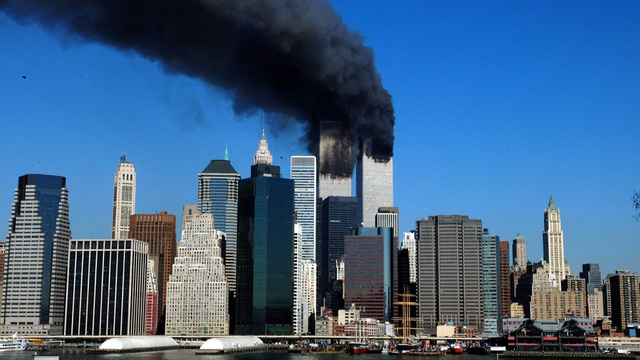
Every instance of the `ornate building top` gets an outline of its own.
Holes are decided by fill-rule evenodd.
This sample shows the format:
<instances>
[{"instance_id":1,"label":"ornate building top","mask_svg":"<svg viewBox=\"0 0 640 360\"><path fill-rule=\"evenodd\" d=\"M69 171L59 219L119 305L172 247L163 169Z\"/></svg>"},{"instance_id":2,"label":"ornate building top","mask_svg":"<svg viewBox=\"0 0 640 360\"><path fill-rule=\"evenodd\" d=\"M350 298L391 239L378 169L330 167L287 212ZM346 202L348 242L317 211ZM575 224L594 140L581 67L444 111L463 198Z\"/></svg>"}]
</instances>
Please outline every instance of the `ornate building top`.
<instances>
[{"instance_id":1,"label":"ornate building top","mask_svg":"<svg viewBox=\"0 0 640 360\"><path fill-rule=\"evenodd\" d=\"M259 147L254 158L254 165L258 164L262 164L273 165L273 158L268 148L268 143L266 139L265 133L263 128L262 136L259 145Z\"/></svg>"}]
</instances>

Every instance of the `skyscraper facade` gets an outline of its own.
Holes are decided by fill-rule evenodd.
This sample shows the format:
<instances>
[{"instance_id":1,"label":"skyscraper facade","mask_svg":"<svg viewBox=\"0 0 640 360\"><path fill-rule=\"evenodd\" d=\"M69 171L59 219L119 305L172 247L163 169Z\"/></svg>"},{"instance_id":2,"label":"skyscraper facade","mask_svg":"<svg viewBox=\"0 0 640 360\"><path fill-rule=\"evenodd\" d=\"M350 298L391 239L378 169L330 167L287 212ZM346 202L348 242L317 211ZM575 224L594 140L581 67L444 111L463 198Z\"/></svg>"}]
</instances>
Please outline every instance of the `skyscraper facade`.
<instances>
[{"instance_id":1,"label":"skyscraper facade","mask_svg":"<svg viewBox=\"0 0 640 360\"><path fill-rule=\"evenodd\" d=\"M127 239L72 239L70 243L64 336L98 336L145 335L145 317L147 278L148 244L142 241Z\"/></svg>"},{"instance_id":2,"label":"skyscraper facade","mask_svg":"<svg viewBox=\"0 0 640 360\"><path fill-rule=\"evenodd\" d=\"M114 196L112 222L112 239L124 239L128 238L130 221L130 215L135 214L136 184L136 174L133 163L126 161L126 155L122 155L114 177Z\"/></svg>"},{"instance_id":3,"label":"skyscraper facade","mask_svg":"<svg viewBox=\"0 0 640 360\"><path fill-rule=\"evenodd\" d=\"M375 227L391 227L393 230L393 237L399 237L399 211L398 207L380 207L377 212L375 216Z\"/></svg>"},{"instance_id":4,"label":"skyscraper facade","mask_svg":"<svg viewBox=\"0 0 640 360\"><path fill-rule=\"evenodd\" d=\"M614 275L610 277L611 309L611 318L612 326L615 326L618 332L626 331L627 324L640 322L640 307L639 303L640 297L640 286L638 274L634 274L626 270L618 270Z\"/></svg>"},{"instance_id":5,"label":"skyscraper facade","mask_svg":"<svg viewBox=\"0 0 640 360\"><path fill-rule=\"evenodd\" d=\"M269 164L257 163L252 166L251 178L239 180L238 223L237 297L235 333L240 335L249 334L255 335L268 334L292 334L293 282L294 200L294 180L280 178L280 167Z\"/></svg>"},{"instance_id":6,"label":"skyscraper facade","mask_svg":"<svg viewBox=\"0 0 640 360\"><path fill-rule=\"evenodd\" d=\"M330 196L335 196L348 197L352 196L352 174L353 166L351 162L351 150L347 142L338 141L346 133L341 122L329 121L322 121L320 125L319 155L318 160L319 164L318 169L319 174L318 179L318 197L324 199ZM344 176L338 176L329 174L327 169L340 169Z\"/></svg>"},{"instance_id":7,"label":"skyscraper facade","mask_svg":"<svg viewBox=\"0 0 640 360\"><path fill-rule=\"evenodd\" d=\"M357 172L356 187L358 202L358 222L364 227L375 227L375 215L380 207L393 207L393 159L383 162L366 155L366 151L370 145L366 143L364 144L361 156L357 164L356 171Z\"/></svg>"},{"instance_id":8,"label":"skyscraper facade","mask_svg":"<svg viewBox=\"0 0 640 360\"><path fill-rule=\"evenodd\" d=\"M527 261L526 252L526 246L525 239L519 235L518 233L516 237L513 241L512 248L513 262L513 266L517 266L525 270Z\"/></svg>"},{"instance_id":9,"label":"skyscraper facade","mask_svg":"<svg viewBox=\"0 0 640 360\"><path fill-rule=\"evenodd\" d=\"M459 215L439 215L416 221L418 248L418 277L419 327L424 328L427 333L435 333L437 325L451 321L457 326L474 326L482 330L484 315L484 305L482 271L483 260L482 241L482 222Z\"/></svg>"},{"instance_id":10,"label":"skyscraper facade","mask_svg":"<svg viewBox=\"0 0 640 360\"><path fill-rule=\"evenodd\" d=\"M316 156L292 156L290 169L291 173L291 178L294 182L294 206L297 216L297 222L300 227L300 239L298 248L302 260L316 261L316 195L317 191L316 186Z\"/></svg>"},{"instance_id":11,"label":"skyscraper facade","mask_svg":"<svg viewBox=\"0 0 640 360\"><path fill-rule=\"evenodd\" d=\"M158 288L155 276L155 264L153 260L148 260L147 265L147 280L146 293L145 316L145 335L154 335L157 333L158 317Z\"/></svg>"},{"instance_id":12,"label":"skyscraper facade","mask_svg":"<svg viewBox=\"0 0 640 360\"><path fill-rule=\"evenodd\" d=\"M308 334L311 332L309 319L311 315L315 313L317 301L317 266L315 261L302 258L302 253L299 249L301 236L301 232L300 225L296 223L294 227L294 290L293 299L294 303L293 310L293 334L298 335Z\"/></svg>"},{"instance_id":13,"label":"skyscraper facade","mask_svg":"<svg viewBox=\"0 0 640 360\"><path fill-rule=\"evenodd\" d=\"M565 264L563 234L561 227L560 211L555 205L553 197L551 195L548 207L544 212L543 250L544 259L549 265L548 270L550 274L552 282L558 286L568 273Z\"/></svg>"},{"instance_id":14,"label":"skyscraper facade","mask_svg":"<svg viewBox=\"0 0 640 360\"><path fill-rule=\"evenodd\" d=\"M582 264L582 272L579 273L580 278L585 279L588 293L593 293L595 288L602 292L603 285L602 284L602 277L601 273L599 269L599 264L594 263Z\"/></svg>"},{"instance_id":15,"label":"skyscraper facade","mask_svg":"<svg viewBox=\"0 0 640 360\"><path fill-rule=\"evenodd\" d=\"M374 228L361 228L353 229L352 235L345 236L344 275L344 288L345 304L355 304L356 308L361 308L365 315L364 316L387 322L391 322L394 315L394 304L397 300L397 238L393 237L392 229L388 227Z\"/></svg>"},{"instance_id":16,"label":"skyscraper facade","mask_svg":"<svg viewBox=\"0 0 640 360\"><path fill-rule=\"evenodd\" d=\"M210 213L204 213L195 216L185 223L174 264L172 273L167 284L166 335L175 336L218 336L229 335L228 303L229 292L221 250L224 234L214 228L214 216Z\"/></svg>"},{"instance_id":17,"label":"skyscraper facade","mask_svg":"<svg viewBox=\"0 0 640 360\"><path fill-rule=\"evenodd\" d=\"M512 278L509 266L510 261L509 246L509 241L500 241L498 250L499 254L499 307L499 317L502 318L510 314L512 293ZM498 322L499 332L503 331L501 330L501 322Z\"/></svg>"},{"instance_id":18,"label":"skyscraper facade","mask_svg":"<svg viewBox=\"0 0 640 360\"><path fill-rule=\"evenodd\" d=\"M482 234L482 249L483 253L482 262L482 273L484 296L484 314L483 337L494 337L498 336L500 318L499 313L499 293L500 275L499 270L500 266L499 261L499 236L492 234L485 228Z\"/></svg>"},{"instance_id":19,"label":"skyscraper facade","mask_svg":"<svg viewBox=\"0 0 640 360\"><path fill-rule=\"evenodd\" d=\"M414 230L410 232L403 232L403 239L401 245L401 249L408 249L409 275L409 282L413 283L417 283L417 249L416 234Z\"/></svg>"},{"instance_id":20,"label":"skyscraper facade","mask_svg":"<svg viewBox=\"0 0 640 360\"><path fill-rule=\"evenodd\" d=\"M348 197L330 196L323 200L322 205L322 236L319 248L318 261L319 282L320 296L324 297L329 289L330 282L337 279L337 263L344 255L344 235L351 235L351 230L358 227L357 215L358 217L358 203L355 197Z\"/></svg>"},{"instance_id":21,"label":"skyscraper facade","mask_svg":"<svg viewBox=\"0 0 640 360\"><path fill-rule=\"evenodd\" d=\"M163 334L164 329L166 302L166 292L167 286L176 254L176 217L163 210L155 214L136 214L131 216L130 232L129 237L133 239L141 240L149 244L149 257L156 265L156 272L155 276L158 282L159 298L158 315L159 313L159 332Z\"/></svg>"},{"instance_id":22,"label":"skyscraper facade","mask_svg":"<svg viewBox=\"0 0 640 360\"><path fill-rule=\"evenodd\" d=\"M237 248L237 224L238 202L238 184L240 180L240 176L231 164L226 155L224 160L211 160L210 164L198 175L198 213L211 213L214 218L214 228L225 233L225 237L223 247L223 258L225 259L226 275L227 280L231 292L235 294L236 274Z\"/></svg>"},{"instance_id":23,"label":"skyscraper facade","mask_svg":"<svg viewBox=\"0 0 640 360\"><path fill-rule=\"evenodd\" d=\"M67 266L70 237L68 191L65 177L37 174L20 176L15 194L6 242L2 312L0 335L10 335L19 331L21 335L59 335L63 333Z\"/></svg>"}]
</instances>

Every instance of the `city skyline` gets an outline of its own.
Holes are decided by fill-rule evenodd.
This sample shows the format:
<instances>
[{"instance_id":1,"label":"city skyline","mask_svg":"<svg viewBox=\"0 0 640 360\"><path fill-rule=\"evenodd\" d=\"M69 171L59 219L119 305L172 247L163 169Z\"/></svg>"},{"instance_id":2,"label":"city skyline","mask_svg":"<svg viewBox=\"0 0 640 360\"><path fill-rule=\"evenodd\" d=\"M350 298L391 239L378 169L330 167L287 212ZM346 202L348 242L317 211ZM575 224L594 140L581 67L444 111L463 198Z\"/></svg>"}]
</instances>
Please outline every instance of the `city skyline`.
<instances>
[{"instance_id":1,"label":"city skyline","mask_svg":"<svg viewBox=\"0 0 640 360\"><path fill-rule=\"evenodd\" d=\"M539 8L531 4L452 4L441 2L411 5L414 10L407 15L405 3L372 2L364 9L356 3L333 4L347 25L368 37L365 44L373 47L380 76L392 95L396 111L393 206L400 207L400 233L413 230L415 221L432 215L458 214L481 220L490 232L511 240L519 233L527 240L527 256L534 262L542 258L542 218L550 194L562 212L565 254L575 275L584 263L599 263L603 276L624 268L637 273L638 254L624 250L634 245L640 236L630 197L640 186L638 146L633 135L638 133L638 47L634 40L638 33L638 3L611 4L587 3L579 8L566 4L545 3ZM47 32L32 24L19 25L0 13L0 65L2 132L26 136L8 136L0 148L6 170L0 177L0 220L8 221L17 177L37 173L65 176L68 180L71 230L74 238L108 238L111 230L113 171L122 152L137 167L136 213L153 213L164 210L178 216L184 204L196 204L197 175L208 161L222 158L227 145L233 167L247 179L256 140L262 131L262 114L233 115L227 94L184 76L164 74L157 64L132 53L122 53L106 47ZM284 128L267 113L265 125L275 163L287 175L290 155L307 155L295 125Z\"/></svg>"}]
</instances>

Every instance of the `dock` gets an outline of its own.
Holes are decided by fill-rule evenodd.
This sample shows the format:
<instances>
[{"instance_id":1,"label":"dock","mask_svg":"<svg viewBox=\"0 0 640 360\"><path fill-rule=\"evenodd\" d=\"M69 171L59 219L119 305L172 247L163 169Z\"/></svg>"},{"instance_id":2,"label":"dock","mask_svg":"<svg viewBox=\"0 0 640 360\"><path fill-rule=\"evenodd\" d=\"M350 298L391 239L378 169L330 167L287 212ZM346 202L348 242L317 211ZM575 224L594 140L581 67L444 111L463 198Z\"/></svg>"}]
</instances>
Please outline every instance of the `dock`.
<instances>
[{"instance_id":1,"label":"dock","mask_svg":"<svg viewBox=\"0 0 640 360\"><path fill-rule=\"evenodd\" d=\"M579 358L596 359L635 359L636 356L628 353L624 354L593 352L570 352L550 351L546 352L530 351L507 351L497 355L502 358L562 358L575 359Z\"/></svg>"}]
</instances>

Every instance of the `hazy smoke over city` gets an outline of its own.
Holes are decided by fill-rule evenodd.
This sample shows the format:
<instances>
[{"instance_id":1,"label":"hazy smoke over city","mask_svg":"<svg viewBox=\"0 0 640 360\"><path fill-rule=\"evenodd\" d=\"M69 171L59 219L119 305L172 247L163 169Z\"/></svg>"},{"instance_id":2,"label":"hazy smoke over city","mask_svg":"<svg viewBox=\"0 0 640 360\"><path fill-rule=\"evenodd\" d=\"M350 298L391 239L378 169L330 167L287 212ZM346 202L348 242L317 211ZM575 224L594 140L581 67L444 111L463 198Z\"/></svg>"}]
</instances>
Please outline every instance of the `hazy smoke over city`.
<instances>
[{"instance_id":1,"label":"hazy smoke over city","mask_svg":"<svg viewBox=\"0 0 640 360\"><path fill-rule=\"evenodd\" d=\"M0 10L22 24L37 22L49 30L66 33L123 50L132 50L151 60L159 61L167 73L178 73L201 79L228 92L232 97L234 111L238 114L246 114L260 109L299 121L306 128L305 140L311 153L318 154L320 121L328 120L342 122L344 131L336 134L335 143L343 144L334 148L333 159L324 159L320 167L321 172L344 177L352 169L364 141L372 141L369 155L383 161L392 156L394 136L394 112L390 94L382 87L380 75L375 68L373 50L363 44L365 38L356 32L350 31L329 3L321 0L121 0L0 0ZM338 152L349 147L351 151Z\"/></svg>"}]
</instances>

